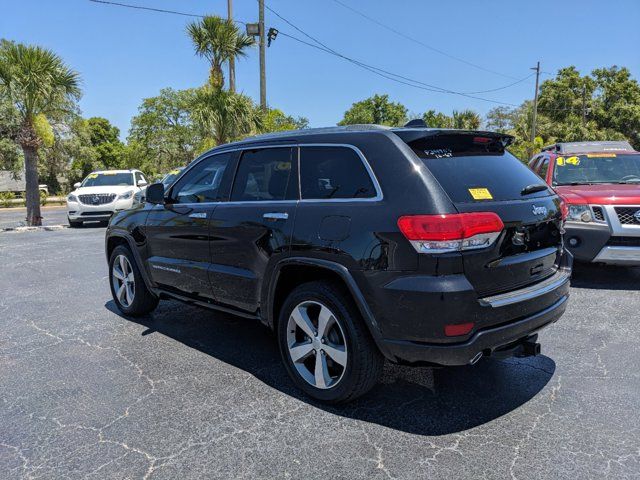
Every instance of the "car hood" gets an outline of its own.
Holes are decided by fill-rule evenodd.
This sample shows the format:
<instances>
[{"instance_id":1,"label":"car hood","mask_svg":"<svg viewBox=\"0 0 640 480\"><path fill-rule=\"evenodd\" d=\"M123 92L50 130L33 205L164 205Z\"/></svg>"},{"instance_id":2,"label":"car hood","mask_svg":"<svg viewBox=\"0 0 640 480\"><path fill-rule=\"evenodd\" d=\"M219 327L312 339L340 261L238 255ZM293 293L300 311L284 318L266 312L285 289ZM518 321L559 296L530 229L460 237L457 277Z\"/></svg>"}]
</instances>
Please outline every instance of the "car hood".
<instances>
[{"instance_id":1,"label":"car hood","mask_svg":"<svg viewBox=\"0 0 640 480\"><path fill-rule=\"evenodd\" d=\"M131 185L126 186L105 186L85 187L81 187L72 192L75 195L98 194L112 193L119 194L123 193L127 191L137 190L137 188Z\"/></svg>"},{"instance_id":2,"label":"car hood","mask_svg":"<svg viewBox=\"0 0 640 480\"><path fill-rule=\"evenodd\" d=\"M564 198L567 203L576 204L621 205L635 205L640 204L640 184L624 184L620 185L612 184L599 184L597 185L572 185L558 186L554 187L560 196Z\"/></svg>"}]
</instances>

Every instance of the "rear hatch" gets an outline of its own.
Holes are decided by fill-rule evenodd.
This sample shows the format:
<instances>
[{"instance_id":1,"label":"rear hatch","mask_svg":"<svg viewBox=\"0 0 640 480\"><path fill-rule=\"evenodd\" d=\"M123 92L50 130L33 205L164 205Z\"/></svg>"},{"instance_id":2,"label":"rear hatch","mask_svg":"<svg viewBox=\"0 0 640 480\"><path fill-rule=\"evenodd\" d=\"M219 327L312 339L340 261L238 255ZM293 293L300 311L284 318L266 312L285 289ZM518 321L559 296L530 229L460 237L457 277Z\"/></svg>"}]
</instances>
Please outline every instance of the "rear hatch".
<instances>
[{"instance_id":1,"label":"rear hatch","mask_svg":"<svg viewBox=\"0 0 640 480\"><path fill-rule=\"evenodd\" d=\"M414 130L413 137L405 140L439 183L460 213L475 212L495 212L504 224L504 229L498 238L490 247L462 252L464 272L478 294L484 296L511 291L543 280L557 271L562 253L561 220L560 199L541 179L505 149L512 137L493 133L468 131L424 130L425 135L420 137Z\"/></svg>"}]
</instances>

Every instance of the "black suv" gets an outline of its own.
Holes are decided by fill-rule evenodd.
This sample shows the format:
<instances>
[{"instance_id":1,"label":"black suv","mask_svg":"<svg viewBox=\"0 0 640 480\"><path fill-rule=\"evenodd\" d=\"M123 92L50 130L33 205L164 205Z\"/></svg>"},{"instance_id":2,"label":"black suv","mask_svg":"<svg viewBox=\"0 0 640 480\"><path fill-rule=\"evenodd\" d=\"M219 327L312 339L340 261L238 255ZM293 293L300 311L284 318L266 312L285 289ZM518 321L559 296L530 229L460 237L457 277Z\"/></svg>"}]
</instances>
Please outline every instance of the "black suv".
<instances>
[{"instance_id":1,"label":"black suv","mask_svg":"<svg viewBox=\"0 0 640 480\"><path fill-rule=\"evenodd\" d=\"M260 136L214 148L193 161L166 191L162 183L148 186L146 204L114 215L106 232L106 247L113 299L125 316L151 313L160 298L172 298L258 320L275 330L285 366L295 383L314 398L330 402L349 401L370 389L380 377L384 359L410 364L455 365L475 364L481 357L525 356L538 353L537 332L558 319L566 308L572 262L562 243L563 206L559 198L543 181L504 149L513 138L497 133L404 127L353 126L305 130Z\"/></svg>"}]
</instances>

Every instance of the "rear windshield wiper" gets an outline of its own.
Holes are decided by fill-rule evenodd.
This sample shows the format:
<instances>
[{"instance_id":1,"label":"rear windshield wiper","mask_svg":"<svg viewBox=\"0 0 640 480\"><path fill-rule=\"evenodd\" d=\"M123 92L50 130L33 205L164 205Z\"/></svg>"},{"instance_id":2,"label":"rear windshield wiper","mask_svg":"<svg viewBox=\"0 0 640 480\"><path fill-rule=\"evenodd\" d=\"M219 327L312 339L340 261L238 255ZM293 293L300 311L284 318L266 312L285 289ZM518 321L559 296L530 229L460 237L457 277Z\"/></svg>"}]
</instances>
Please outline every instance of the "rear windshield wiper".
<instances>
[{"instance_id":1,"label":"rear windshield wiper","mask_svg":"<svg viewBox=\"0 0 640 480\"><path fill-rule=\"evenodd\" d=\"M533 184L525 187L520 191L521 195L526 195L542 191L547 190L548 186L545 184Z\"/></svg>"}]
</instances>

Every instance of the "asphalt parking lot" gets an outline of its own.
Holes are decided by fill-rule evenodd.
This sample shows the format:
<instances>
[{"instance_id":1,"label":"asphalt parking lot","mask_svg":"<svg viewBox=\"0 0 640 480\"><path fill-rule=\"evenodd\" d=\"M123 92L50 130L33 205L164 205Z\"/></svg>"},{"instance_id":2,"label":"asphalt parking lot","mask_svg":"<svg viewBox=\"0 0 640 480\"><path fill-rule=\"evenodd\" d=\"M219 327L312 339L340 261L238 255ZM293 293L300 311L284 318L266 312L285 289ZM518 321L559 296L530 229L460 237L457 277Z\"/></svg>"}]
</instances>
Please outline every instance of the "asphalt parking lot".
<instances>
[{"instance_id":1,"label":"asphalt parking lot","mask_svg":"<svg viewBox=\"0 0 640 480\"><path fill-rule=\"evenodd\" d=\"M383 380L368 396L344 407L328 407L309 401L294 388L280 363L275 341L262 326L247 320L164 301L150 318L132 320L119 316L111 300L103 249L104 227L54 231L0 233L0 479L37 478L503 478L640 478L640 269L578 267L566 316L540 336L544 355L535 358L480 362L474 367L439 369L387 366Z\"/></svg>"}]
</instances>

